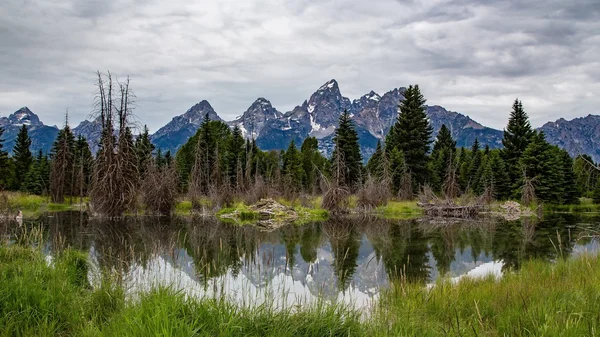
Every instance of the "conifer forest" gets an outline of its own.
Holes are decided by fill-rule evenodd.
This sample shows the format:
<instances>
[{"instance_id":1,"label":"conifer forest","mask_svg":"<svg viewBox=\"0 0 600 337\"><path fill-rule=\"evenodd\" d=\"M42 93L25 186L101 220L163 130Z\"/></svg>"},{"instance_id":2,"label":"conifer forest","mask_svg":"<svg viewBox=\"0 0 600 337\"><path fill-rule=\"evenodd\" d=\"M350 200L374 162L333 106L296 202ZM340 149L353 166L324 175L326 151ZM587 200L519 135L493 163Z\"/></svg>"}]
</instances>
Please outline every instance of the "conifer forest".
<instances>
[{"instance_id":1,"label":"conifer forest","mask_svg":"<svg viewBox=\"0 0 600 337\"><path fill-rule=\"evenodd\" d=\"M136 130L132 109L134 97L129 81L117 82L110 76L97 73L95 110L102 123L102 134L97 153L93 155L85 138L73 136L67 116L50 153L32 153L26 124L20 129L12 157L3 148L0 128L0 185L3 190L49 196L53 202L60 203L87 197L94 213L111 217L142 209L149 213L167 215L172 213L179 199L191 200L194 211L214 212L238 202L251 204L268 197L292 200L322 196L322 207L333 213L343 212L349 196L356 196L357 209L368 210L384 205L391 200L414 200L425 191L445 199L455 199L463 195L476 196L487 202L513 200L527 204L577 204L580 197L588 197L600 203L600 183L597 166L589 156L570 157L566 151L549 144L542 133L533 130L521 101L515 100L509 113L501 149L482 148L476 138L470 148L458 148L445 124L435 136L425 113L425 101L418 85L410 86L398 106L398 118L388 133L378 144L375 152L367 161L361 153L352 118L347 112L341 114L334 138L335 148L330 158L324 157L319 150L317 138L309 137L300 144L290 142L286 150L261 151L254 139L245 139L238 127L231 128L221 121L210 120L207 115L196 133L175 153L163 152L151 143L148 127Z\"/></svg>"}]
</instances>

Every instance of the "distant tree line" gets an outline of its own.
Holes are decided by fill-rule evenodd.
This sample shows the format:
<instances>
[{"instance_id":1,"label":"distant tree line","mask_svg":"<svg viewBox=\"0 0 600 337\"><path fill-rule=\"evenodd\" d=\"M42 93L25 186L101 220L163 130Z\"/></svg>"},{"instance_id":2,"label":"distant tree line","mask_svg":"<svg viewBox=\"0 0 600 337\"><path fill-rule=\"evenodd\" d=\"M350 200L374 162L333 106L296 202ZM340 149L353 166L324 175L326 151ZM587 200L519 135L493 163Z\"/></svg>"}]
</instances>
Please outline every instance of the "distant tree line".
<instances>
[{"instance_id":1,"label":"distant tree line","mask_svg":"<svg viewBox=\"0 0 600 337\"><path fill-rule=\"evenodd\" d=\"M566 151L549 144L542 133L533 129L520 101L515 99L502 142L503 149L482 148L477 138L470 148L457 148L450 129L444 124L432 142L433 129L426 115L425 99L417 85L408 87L400 104L398 118L365 166L355 126L347 110L342 113L333 138L334 150L330 158L324 157L318 148L318 139L308 136L301 145L291 141L286 150L261 151L253 139L246 139L239 127L230 128L223 122L210 120L207 114L198 130L173 156L155 149L150 140L148 128L144 127L139 136L133 137L131 117L134 96L129 87L129 80L124 82L114 81L110 73L106 75L98 73L96 109L102 125L102 134L97 155L93 157L85 137L75 137L66 120L54 143L50 154L31 154L31 143L26 124L21 128L11 157L3 148L2 131L0 127L0 188L50 196L53 201L61 202L89 196L93 211L108 216L117 216L129 211L145 211L166 214L172 213L177 197L188 197L196 211L210 212L240 200L250 203L269 197L306 200L305 196L323 195L323 206L333 211L343 211L349 195L356 194L359 207L371 208L384 204L391 199L412 199L426 188L443 197L454 198L464 194L483 196L487 200L519 199L525 203L540 202L562 204L577 203L580 196L591 197L600 204L600 182L597 166L588 155L572 159Z\"/></svg>"}]
</instances>

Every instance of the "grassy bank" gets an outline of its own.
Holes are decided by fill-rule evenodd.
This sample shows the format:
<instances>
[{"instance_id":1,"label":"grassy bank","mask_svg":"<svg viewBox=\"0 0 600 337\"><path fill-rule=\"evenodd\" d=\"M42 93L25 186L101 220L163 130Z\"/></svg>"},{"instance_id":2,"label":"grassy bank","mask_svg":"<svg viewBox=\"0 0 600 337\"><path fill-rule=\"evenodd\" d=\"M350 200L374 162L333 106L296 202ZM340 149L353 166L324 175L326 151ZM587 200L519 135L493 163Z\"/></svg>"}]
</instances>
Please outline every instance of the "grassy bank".
<instances>
[{"instance_id":1,"label":"grassy bank","mask_svg":"<svg viewBox=\"0 0 600 337\"><path fill-rule=\"evenodd\" d=\"M14 245L9 247L2 245L0 252L0 335L49 336L59 335L86 336L369 336L584 336L596 336L600 327L600 259L595 256L585 256L551 264L535 261L525 263L518 273L508 273L501 279L463 280L457 284L440 282L429 290L420 285L396 282L391 289L383 293L379 303L374 306L370 317L362 319L359 314L346 308L325 304L294 310L276 311L264 306L256 308L240 308L234 304L212 299L202 300L186 299L184 295L168 289L156 289L132 302L125 299L124 290L107 278L102 287L93 290L87 282L86 255L67 248L49 264L39 250Z\"/></svg>"},{"instance_id":2,"label":"grassy bank","mask_svg":"<svg viewBox=\"0 0 600 337\"><path fill-rule=\"evenodd\" d=\"M64 203L53 203L49 197L17 192L3 192L3 194L6 198L7 203L1 207L0 213L7 213L10 215L16 215L20 209L25 217L36 217L46 212L53 212L73 210L78 210L82 207L86 209L85 205L89 198L83 198L83 206L79 198L67 198Z\"/></svg>"}]
</instances>

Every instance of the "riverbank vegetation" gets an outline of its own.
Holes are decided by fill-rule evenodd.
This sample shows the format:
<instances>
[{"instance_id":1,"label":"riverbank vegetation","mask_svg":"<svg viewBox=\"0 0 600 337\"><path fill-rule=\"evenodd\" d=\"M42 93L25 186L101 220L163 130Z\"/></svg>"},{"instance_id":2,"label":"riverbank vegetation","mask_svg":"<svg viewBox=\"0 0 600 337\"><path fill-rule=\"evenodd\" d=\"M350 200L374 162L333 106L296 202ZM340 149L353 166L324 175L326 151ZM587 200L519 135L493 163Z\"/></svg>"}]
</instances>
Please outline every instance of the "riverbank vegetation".
<instances>
[{"instance_id":1,"label":"riverbank vegetation","mask_svg":"<svg viewBox=\"0 0 600 337\"><path fill-rule=\"evenodd\" d=\"M522 335L551 336L595 336L600 326L600 260L597 256L585 255L566 259L560 258L553 264L539 260L523 262L518 271L507 269L500 279L489 277L482 279L463 278L456 283L441 279L433 287L424 287L422 283L412 283L411 276L400 272L389 290L383 291L378 302L361 312L340 304L322 302L313 305L276 309L269 306L245 307L216 298L199 299L187 297L181 292L167 288L157 288L130 299L117 280L105 275L100 285L88 284L89 267L86 255L70 248L55 251L52 258L45 257L41 245L32 245L39 236L34 231L16 241L21 244L0 244L0 324L3 335L68 336L136 336L159 335L182 336L399 336L518 336Z\"/></svg>"},{"instance_id":2,"label":"riverbank vegetation","mask_svg":"<svg viewBox=\"0 0 600 337\"><path fill-rule=\"evenodd\" d=\"M90 212L99 215L111 217L140 212L168 215L188 211L198 214L216 214L221 208L230 208L242 203L248 206L267 198L302 203L302 207L310 209L324 209L334 216L347 213L350 209L366 213L397 214L396 206L405 201L412 201L429 190L446 203L463 195L472 195L476 205L458 205L462 207L478 207L496 200L518 200L526 205L535 204L554 205L577 204L580 196L587 196L600 204L600 182L596 165L587 155L572 159L567 152L549 144L542 134L532 128L521 102L515 99L504 135L502 150L482 147L478 139L474 139L471 148L457 148L450 128L443 124L436 136L425 112L425 99L417 85L411 86L404 92L396 121L370 158L360 152L359 137L351 115L345 111L339 115L339 122L332 139L331 154L328 159L320 152L319 142L315 137L287 139L287 150L261 150L255 140L246 138L239 126L231 128L221 121L211 121L207 114L196 133L173 155L154 148L147 127L134 137L133 104L134 97L128 81L114 81L111 74L97 73L96 116L103 129L97 152L92 154L86 140L73 134L67 120L54 143L51 153L33 155L26 125L20 130L12 156L2 149L2 132L0 128L0 189L27 192L31 194L49 196L54 205L73 199L89 197ZM320 205L308 204L317 199Z\"/></svg>"}]
</instances>

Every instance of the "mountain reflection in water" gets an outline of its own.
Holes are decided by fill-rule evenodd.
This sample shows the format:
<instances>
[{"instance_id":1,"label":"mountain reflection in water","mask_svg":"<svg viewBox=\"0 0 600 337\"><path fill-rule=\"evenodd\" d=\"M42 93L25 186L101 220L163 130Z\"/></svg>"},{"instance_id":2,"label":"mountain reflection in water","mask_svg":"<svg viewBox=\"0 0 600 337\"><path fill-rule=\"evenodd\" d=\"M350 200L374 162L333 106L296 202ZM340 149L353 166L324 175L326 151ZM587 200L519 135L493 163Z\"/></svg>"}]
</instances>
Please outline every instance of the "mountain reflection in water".
<instances>
[{"instance_id":1,"label":"mountain reflection in water","mask_svg":"<svg viewBox=\"0 0 600 337\"><path fill-rule=\"evenodd\" d=\"M259 305L265 302L279 307L305 303L321 299L342 301L364 308L390 283L398 280L426 284L433 283L442 276L456 280L463 275L477 276L487 273L518 269L524 260L535 258L551 261L587 251L598 251L598 244L589 234L598 233L600 218L563 214L545 216L543 220L525 219L519 221L485 220L458 222L449 224L417 220L347 219L298 226L288 225L268 233L252 226L241 226L224 223L212 218L167 218L141 217L112 220L89 219L79 213L64 212L50 215L21 227L5 223L0 228L5 236L18 237L20 232L42 223L46 236L46 252L51 255L57 250L68 246L88 252L92 267L89 276L92 283L100 282L101 271L111 271L132 295L155 286L170 286L193 296L225 297L244 305Z\"/></svg>"}]
</instances>

